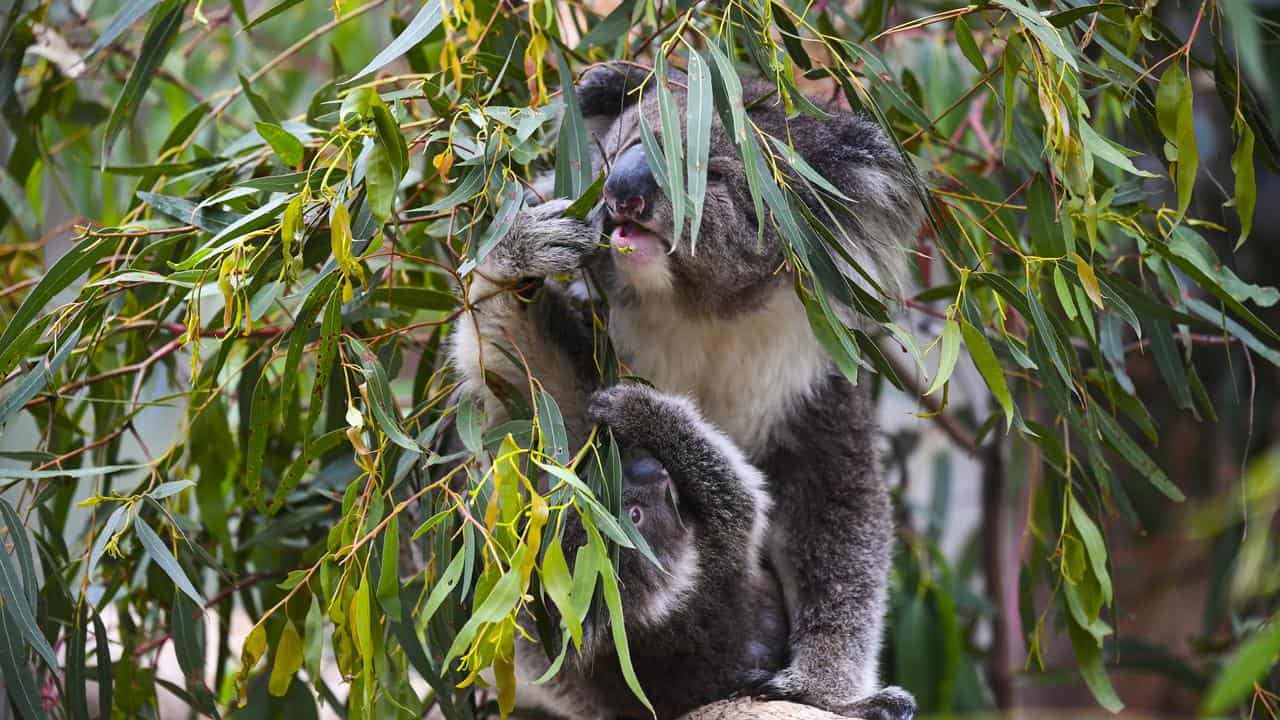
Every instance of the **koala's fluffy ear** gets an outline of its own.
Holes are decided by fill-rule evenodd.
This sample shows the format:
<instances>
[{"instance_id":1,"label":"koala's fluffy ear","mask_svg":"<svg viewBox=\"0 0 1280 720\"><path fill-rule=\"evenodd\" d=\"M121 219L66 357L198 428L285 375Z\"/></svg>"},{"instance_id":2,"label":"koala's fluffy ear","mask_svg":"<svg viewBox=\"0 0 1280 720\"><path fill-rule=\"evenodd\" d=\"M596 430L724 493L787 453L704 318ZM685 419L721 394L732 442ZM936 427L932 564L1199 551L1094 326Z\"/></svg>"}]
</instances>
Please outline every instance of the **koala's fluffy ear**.
<instances>
[{"instance_id":1,"label":"koala's fluffy ear","mask_svg":"<svg viewBox=\"0 0 1280 720\"><path fill-rule=\"evenodd\" d=\"M860 114L843 112L822 120L806 117L793 124L793 138L798 151L826 178L857 202L840 222L851 252L864 268L871 270L884 289L895 295L903 294L908 273L908 252L924 219L924 209L917 190L921 182L913 168L905 162L892 140L876 122Z\"/></svg>"},{"instance_id":2,"label":"koala's fluffy ear","mask_svg":"<svg viewBox=\"0 0 1280 720\"><path fill-rule=\"evenodd\" d=\"M590 69L580 79L575 87L583 115L588 120L603 118L605 122L610 121L628 107L639 99L638 89L648 76L648 72L630 63L618 62L610 62Z\"/></svg>"}]
</instances>

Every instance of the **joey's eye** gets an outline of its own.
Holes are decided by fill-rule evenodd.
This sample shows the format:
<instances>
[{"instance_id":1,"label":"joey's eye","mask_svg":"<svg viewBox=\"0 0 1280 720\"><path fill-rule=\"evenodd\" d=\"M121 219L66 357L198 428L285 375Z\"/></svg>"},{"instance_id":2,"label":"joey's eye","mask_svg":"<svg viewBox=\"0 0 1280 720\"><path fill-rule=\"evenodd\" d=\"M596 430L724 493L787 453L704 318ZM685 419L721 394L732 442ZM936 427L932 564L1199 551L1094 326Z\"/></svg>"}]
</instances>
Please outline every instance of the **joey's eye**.
<instances>
[{"instance_id":1,"label":"joey's eye","mask_svg":"<svg viewBox=\"0 0 1280 720\"><path fill-rule=\"evenodd\" d=\"M628 511L630 519L634 525L639 526L643 520L643 510L638 506L631 506Z\"/></svg>"}]
</instances>

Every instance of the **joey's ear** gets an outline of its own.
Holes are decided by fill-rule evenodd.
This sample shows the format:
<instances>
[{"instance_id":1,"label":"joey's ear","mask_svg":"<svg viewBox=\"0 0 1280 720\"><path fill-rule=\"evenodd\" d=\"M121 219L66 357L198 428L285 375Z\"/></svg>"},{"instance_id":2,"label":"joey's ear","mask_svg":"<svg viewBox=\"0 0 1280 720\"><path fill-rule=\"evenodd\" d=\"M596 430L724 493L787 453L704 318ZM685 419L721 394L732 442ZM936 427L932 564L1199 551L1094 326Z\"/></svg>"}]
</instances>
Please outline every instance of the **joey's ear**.
<instances>
[{"instance_id":1,"label":"joey's ear","mask_svg":"<svg viewBox=\"0 0 1280 720\"><path fill-rule=\"evenodd\" d=\"M646 70L632 64L621 62L611 62L590 69L580 79L575 87L584 117L590 120L601 118L604 122L608 122L640 98L637 90L649 74Z\"/></svg>"}]
</instances>

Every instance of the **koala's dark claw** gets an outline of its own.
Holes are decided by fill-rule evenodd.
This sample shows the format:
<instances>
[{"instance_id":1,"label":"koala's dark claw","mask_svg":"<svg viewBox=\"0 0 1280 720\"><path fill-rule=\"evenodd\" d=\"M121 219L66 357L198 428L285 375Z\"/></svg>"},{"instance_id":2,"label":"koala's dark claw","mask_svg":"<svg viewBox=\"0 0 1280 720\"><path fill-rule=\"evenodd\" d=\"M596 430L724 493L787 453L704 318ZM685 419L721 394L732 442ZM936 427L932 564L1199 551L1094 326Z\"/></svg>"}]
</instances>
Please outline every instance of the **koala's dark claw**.
<instances>
[{"instance_id":1,"label":"koala's dark claw","mask_svg":"<svg viewBox=\"0 0 1280 720\"><path fill-rule=\"evenodd\" d=\"M787 701L804 703L801 693L795 688L790 675L784 671L777 673L773 673L762 679L753 687L752 694L756 699L766 701Z\"/></svg>"},{"instance_id":2,"label":"koala's dark claw","mask_svg":"<svg viewBox=\"0 0 1280 720\"><path fill-rule=\"evenodd\" d=\"M913 720L916 710L916 702L910 693L897 686L889 686L872 695L862 699L845 708L840 709L839 714L864 720Z\"/></svg>"}]
</instances>

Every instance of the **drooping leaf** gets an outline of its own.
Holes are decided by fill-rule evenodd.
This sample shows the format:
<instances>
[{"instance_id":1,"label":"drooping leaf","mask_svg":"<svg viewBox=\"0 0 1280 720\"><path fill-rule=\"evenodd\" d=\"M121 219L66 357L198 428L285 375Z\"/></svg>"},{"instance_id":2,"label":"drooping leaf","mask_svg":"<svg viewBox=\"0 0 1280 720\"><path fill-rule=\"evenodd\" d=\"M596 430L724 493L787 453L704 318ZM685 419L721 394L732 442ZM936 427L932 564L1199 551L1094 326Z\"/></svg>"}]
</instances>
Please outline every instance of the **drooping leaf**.
<instances>
[{"instance_id":1,"label":"drooping leaf","mask_svg":"<svg viewBox=\"0 0 1280 720\"><path fill-rule=\"evenodd\" d=\"M135 63L108 120L102 147L101 164L105 168L108 155L120 131L132 122L157 70L169 52L179 29L189 0L165 0L152 16L151 23L144 38Z\"/></svg>"},{"instance_id":2,"label":"drooping leaf","mask_svg":"<svg viewBox=\"0 0 1280 720\"><path fill-rule=\"evenodd\" d=\"M443 0L427 0L407 26L387 47L382 50L359 71L343 84L349 85L361 80L403 55L427 37L442 21L445 8Z\"/></svg>"},{"instance_id":3,"label":"drooping leaf","mask_svg":"<svg viewBox=\"0 0 1280 720\"><path fill-rule=\"evenodd\" d=\"M135 522L133 526L136 534L146 553L174 582L177 587L201 607L205 604L204 598L191 582L173 555L154 531L144 522Z\"/></svg>"}]
</instances>

